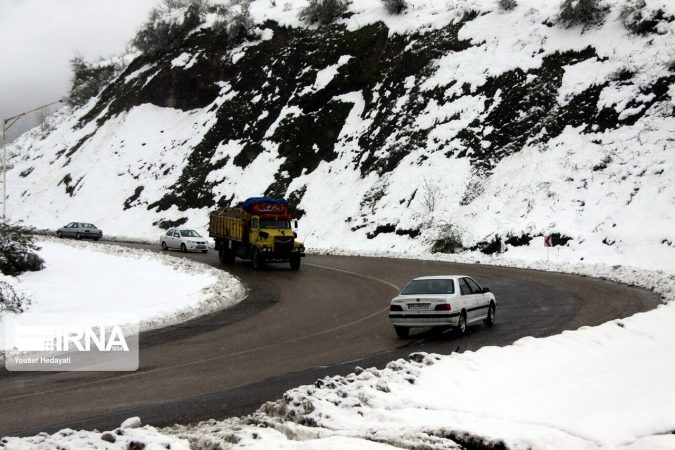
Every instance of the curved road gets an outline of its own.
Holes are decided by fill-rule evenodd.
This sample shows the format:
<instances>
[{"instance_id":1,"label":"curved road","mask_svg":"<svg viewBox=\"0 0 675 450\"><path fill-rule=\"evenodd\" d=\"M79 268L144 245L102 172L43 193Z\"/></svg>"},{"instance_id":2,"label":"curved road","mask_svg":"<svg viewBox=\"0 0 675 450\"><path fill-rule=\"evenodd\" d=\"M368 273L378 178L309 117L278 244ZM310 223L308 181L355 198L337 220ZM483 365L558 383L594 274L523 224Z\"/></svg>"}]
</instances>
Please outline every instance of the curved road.
<instances>
[{"instance_id":1,"label":"curved road","mask_svg":"<svg viewBox=\"0 0 675 450\"><path fill-rule=\"evenodd\" d=\"M52 432L66 427L108 429L117 427L125 418L139 414L145 423L160 426L245 414L297 385L311 383L322 376L349 373L356 367L384 366L387 362L417 351L445 353L477 349L485 345L507 345L524 336L546 336L623 317L655 307L660 299L652 292L600 280L562 274L488 266L378 258L311 256L305 258L300 272L291 272L286 265L273 265L266 272L252 272L248 264L240 261L229 269L250 288L249 297L238 306L168 328L141 334L140 371L129 373L9 373L3 368L0 374L0 435L28 435L43 431ZM498 298L497 325L491 329L473 325L466 337L458 338L449 333L418 332L406 340L397 340L386 314L390 299L407 280L420 275L466 273L493 291ZM193 259L220 267L214 252L188 255ZM156 246L130 245L157 251Z\"/></svg>"}]
</instances>

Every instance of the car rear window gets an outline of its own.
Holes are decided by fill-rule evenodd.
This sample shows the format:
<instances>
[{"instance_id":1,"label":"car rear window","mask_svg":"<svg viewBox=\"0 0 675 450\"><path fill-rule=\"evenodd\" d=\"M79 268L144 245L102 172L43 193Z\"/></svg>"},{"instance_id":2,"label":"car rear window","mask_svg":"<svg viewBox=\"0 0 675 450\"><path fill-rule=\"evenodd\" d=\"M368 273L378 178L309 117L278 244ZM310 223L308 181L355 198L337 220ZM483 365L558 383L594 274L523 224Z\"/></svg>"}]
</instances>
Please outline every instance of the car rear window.
<instances>
[{"instance_id":1,"label":"car rear window","mask_svg":"<svg viewBox=\"0 0 675 450\"><path fill-rule=\"evenodd\" d=\"M422 280L413 280L405 287L401 293L403 295L432 294L454 294L455 290L453 279L424 279Z\"/></svg>"}]
</instances>

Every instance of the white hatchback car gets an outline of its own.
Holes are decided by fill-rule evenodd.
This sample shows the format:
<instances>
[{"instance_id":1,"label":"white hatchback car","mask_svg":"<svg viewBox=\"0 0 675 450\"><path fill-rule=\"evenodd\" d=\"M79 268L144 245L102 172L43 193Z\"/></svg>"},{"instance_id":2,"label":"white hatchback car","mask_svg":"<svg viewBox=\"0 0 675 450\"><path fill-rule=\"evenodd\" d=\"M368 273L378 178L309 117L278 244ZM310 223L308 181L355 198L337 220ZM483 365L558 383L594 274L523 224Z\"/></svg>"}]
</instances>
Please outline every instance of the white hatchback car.
<instances>
[{"instance_id":1,"label":"white hatchback car","mask_svg":"<svg viewBox=\"0 0 675 450\"><path fill-rule=\"evenodd\" d=\"M461 275L450 275L446 276L430 276L417 278L408 283L399 296L391 300L389 316L397 335L402 338L407 337L411 327L454 327L459 334L465 333L468 324L482 320L489 327L494 326L497 302L495 297L488 288L483 288L470 277Z\"/></svg>"},{"instance_id":2,"label":"white hatchback car","mask_svg":"<svg viewBox=\"0 0 675 450\"><path fill-rule=\"evenodd\" d=\"M159 242L163 250L167 250L171 248L178 249L184 252L193 251L200 251L203 253L207 253L207 238L200 235L197 231L188 229L169 229L166 233L161 235L159 239Z\"/></svg>"}]
</instances>

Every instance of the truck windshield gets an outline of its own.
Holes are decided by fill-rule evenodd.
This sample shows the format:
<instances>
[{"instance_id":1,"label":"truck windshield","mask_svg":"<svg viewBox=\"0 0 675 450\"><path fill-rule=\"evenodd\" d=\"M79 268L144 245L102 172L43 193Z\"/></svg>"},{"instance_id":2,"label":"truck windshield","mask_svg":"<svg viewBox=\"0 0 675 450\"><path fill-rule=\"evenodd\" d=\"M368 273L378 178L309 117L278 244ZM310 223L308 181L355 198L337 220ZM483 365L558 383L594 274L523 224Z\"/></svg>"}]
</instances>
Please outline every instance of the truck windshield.
<instances>
[{"instance_id":1,"label":"truck windshield","mask_svg":"<svg viewBox=\"0 0 675 450\"><path fill-rule=\"evenodd\" d=\"M259 227L265 229L290 229L291 225L290 221L285 221L281 220L277 221L271 220L261 220L259 223Z\"/></svg>"},{"instance_id":2,"label":"truck windshield","mask_svg":"<svg viewBox=\"0 0 675 450\"><path fill-rule=\"evenodd\" d=\"M413 280L405 287L401 293L403 295L437 294L454 294L454 284L452 279L424 279L422 280Z\"/></svg>"}]
</instances>

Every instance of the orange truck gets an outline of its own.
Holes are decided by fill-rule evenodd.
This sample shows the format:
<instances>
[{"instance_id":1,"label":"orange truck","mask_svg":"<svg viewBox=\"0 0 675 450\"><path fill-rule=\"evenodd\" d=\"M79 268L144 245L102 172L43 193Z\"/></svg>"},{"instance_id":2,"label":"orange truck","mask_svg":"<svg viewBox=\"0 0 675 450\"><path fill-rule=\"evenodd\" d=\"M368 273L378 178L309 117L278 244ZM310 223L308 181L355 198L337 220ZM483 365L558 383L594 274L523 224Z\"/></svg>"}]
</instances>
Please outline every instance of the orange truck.
<instances>
[{"instance_id":1,"label":"orange truck","mask_svg":"<svg viewBox=\"0 0 675 450\"><path fill-rule=\"evenodd\" d=\"M293 222L287 201L283 198L277 199L265 197L254 197L246 200L238 207L222 208L210 213L209 236L215 240L215 247L219 253L220 261L225 264L233 264L236 257L243 259L251 260L254 269L263 269L268 262L288 262L293 271L299 270L301 263L301 258L305 256L305 249L303 243L297 240L297 234L293 229ZM297 220L294 227L297 228Z\"/></svg>"}]
</instances>

